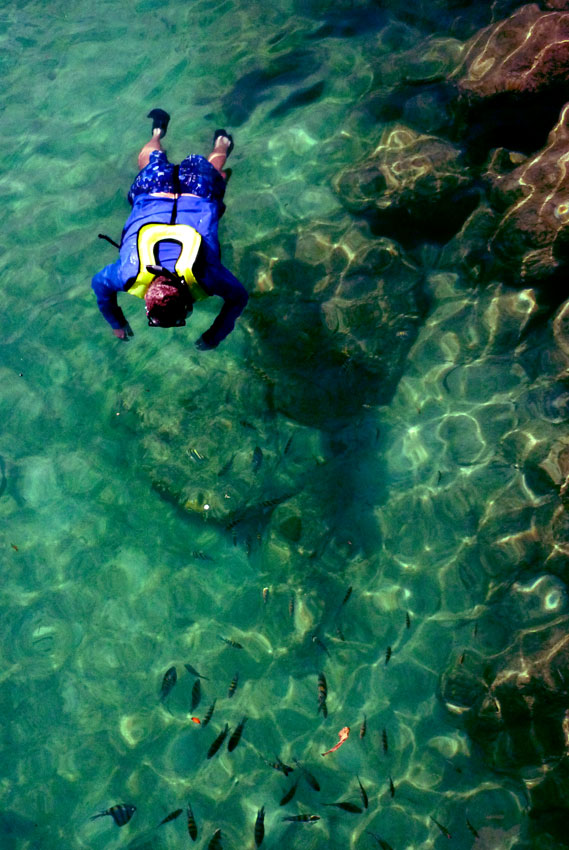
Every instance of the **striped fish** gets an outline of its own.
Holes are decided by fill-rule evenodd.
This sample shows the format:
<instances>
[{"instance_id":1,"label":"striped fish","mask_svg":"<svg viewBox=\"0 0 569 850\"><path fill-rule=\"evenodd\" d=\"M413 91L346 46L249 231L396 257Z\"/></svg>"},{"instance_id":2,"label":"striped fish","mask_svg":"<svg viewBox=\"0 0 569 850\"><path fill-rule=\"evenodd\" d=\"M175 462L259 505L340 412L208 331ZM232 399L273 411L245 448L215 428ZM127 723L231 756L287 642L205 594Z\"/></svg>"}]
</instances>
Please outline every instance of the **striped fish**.
<instances>
[{"instance_id":1,"label":"striped fish","mask_svg":"<svg viewBox=\"0 0 569 850\"><path fill-rule=\"evenodd\" d=\"M193 813L192 808L190 803L188 801L187 810L187 824L188 832L192 840L196 841L198 833L197 825Z\"/></svg>"},{"instance_id":2,"label":"striped fish","mask_svg":"<svg viewBox=\"0 0 569 850\"><path fill-rule=\"evenodd\" d=\"M167 697L176 683L177 679L177 674L176 667L172 665L172 667L168 669L164 675L162 682L159 696L162 701Z\"/></svg>"},{"instance_id":3,"label":"striped fish","mask_svg":"<svg viewBox=\"0 0 569 850\"><path fill-rule=\"evenodd\" d=\"M216 738L213 742L208 750L206 757L208 759L212 758L219 749L223 743L228 733L229 728L227 722L224 729Z\"/></svg>"},{"instance_id":4,"label":"striped fish","mask_svg":"<svg viewBox=\"0 0 569 850\"><path fill-rule=\"evenodd\" d=\"M136 810L136 806L129 804L116 804L108 809L97 814L91 817L90 820L94 820L100 817L107 816L111 816L117 826L121 827L129 822Z\"/></svg>"},{"instance_id":5,"label":"striped fish","mask_svg":"<svg viewBox=\"0 0 569 850\"><path fill-rule=\"evenodd\" d=\"M190 712L193 713L196 708L199 704L201 699L201 683L199 678L196 679L192 688L191 699L191 703Z\"/></svg>"},{"instance_id":6,"label":"striped fish","mask_svg":"<svg viewBox=\"0 0 569 850\"><path fill-rule=\"evenodd\" d=\"M230 684L228 691L228 698L232 698L236 690L238 684L239 678L239 674L240 673L236 672Z\"/></svg>"}]
</instances>

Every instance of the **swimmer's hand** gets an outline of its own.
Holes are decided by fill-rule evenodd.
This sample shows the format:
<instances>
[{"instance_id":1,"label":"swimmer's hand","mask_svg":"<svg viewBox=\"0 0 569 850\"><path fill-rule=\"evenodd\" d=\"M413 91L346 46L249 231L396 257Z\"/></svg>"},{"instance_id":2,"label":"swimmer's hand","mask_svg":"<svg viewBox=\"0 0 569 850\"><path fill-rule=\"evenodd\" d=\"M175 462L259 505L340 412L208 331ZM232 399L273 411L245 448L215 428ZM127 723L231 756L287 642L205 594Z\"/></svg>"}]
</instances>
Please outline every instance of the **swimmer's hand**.
<instances>
[{"instance_id":1,"label":"swimmer's hand","mask_svg":"<svg viewBox=\"0 0 569 850\"><path fill-rule=\"evenodd\" d=\"M113 334L119 339L125 342L129 342L129 337L133 337L133 332L128 322L127 322L125 326L121 328L117 329L113 329Z\"/></svg>"},{"instance_id":2,"label":"swimmer's hand","mask_svg":"<svg viewBox=\"0 0 569 850\"><path fill-rule=\"evenodd\" d=\"M195 346L197 350L203 351L212 350L218 346L208 344L202 336L195 342Z\"/></svg>"}]
</instances>

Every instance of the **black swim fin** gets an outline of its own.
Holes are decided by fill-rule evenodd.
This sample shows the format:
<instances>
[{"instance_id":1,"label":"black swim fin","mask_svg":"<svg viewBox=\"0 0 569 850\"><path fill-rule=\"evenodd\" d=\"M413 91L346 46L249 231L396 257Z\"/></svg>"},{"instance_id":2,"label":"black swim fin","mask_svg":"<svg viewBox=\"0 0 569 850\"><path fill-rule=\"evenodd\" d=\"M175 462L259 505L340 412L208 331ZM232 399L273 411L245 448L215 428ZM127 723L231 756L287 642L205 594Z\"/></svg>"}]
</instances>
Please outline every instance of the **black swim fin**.
<instances>
[{"instance_id":1,"label":"black swim fin","mask_svg":"<svg viewBox=\"0 0 569 850\"><path fill-rule=\"evenodd\" d=\"M214 148L216 142L219 137L223 136L229 139L230 144L227 150L226 155L227 157L231 153L234 147L234 143L232 135L228 133L225 129L218 129L214 132L213 141Z\"/></svg>"},{"instance_id":2,"label":"black swim fin","mask_svg":"<svg viewBox=\"0 0 569 850\"><path fill-rule=\"evenodd\" d=\"M147 117L153 120L152 128L153 132L157 127L162 131L160 135L161 138L165 136L171 116L164 110L159 108L155 108L150 111Z\"/></svg>"}]
</instances>

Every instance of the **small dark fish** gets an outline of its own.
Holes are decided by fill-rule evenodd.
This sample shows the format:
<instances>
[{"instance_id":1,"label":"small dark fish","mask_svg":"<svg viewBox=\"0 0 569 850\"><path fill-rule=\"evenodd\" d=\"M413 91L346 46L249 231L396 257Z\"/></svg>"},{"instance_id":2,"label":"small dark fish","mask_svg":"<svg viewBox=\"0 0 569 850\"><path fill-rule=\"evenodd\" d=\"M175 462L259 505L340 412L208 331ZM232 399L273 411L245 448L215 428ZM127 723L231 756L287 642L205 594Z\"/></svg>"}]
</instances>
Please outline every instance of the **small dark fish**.
<instances>
[{"instance_id":1,"label":"small dark fish","mask_svg":"<svg viewBox=\"0 0 569 850\"><path fill-rule=\"evenodd\" d=\"M192 687L190 712L194 712L195 709L199 704L201 700L201 685L200 680L201 679L197 678L194 683L193 687Z\"/></svg>"},{"instance_id":2,"label":"small dark fish","mask_svg":"<svg viewBox=\"0 0 569 850\"><path fill-rule=\"evenodd\" d=\"M392 650L391 646L388 646L386 650L385 657L385 665L387 665L390 659L392 654Z\"/></svg>"},{"instance_id":3,"label":"small dark fish","mask_svg":"<svg viewBox=\"0 0 569 850\"><path fill-rule=\"evenodd\" d=\"M405 618L406 626L407 629L410 629L411 625L411 620L409 612L406 612Z\"/></svg>"},{"instance_id":4,"label":"small dark fish","mask_svg":"<svg viewBox=\"0 0 569 850\"><path fill-rule=\"evenodd\" d=\"M353 813L362 813L363 809L355 804L348 802L341 801L336 803L323 803L324 806L333 806L341 809L348 812Z\"/></svg>"},{"instance_id":5,"label":"small dark fish","mask_svg":"<svg viewBox=\"0 0 569 850\"><path fill-rule=\"evenodd\" d=\"M283 453L285 455L287 455L291 447L293 439L293 435L291 435L287 441L284 448Z\"/></svg>"},{"instance_id":6,"label":"small dark fish","mask_svg":"<svg viewBox=\"0 0 569 850\"><path fill-rule=\"evenodd\" d=\"M236 690L238 684L239 678L239 674L240 673L236 672L230 684L228 691L228 698L232 698Z\"/></svg>"},{"instance_id":7,"label":"small dark fish","mask_svg":"<svg viewBox=\"0 0 569 850\"><path fill-rule=\"evenodd\" d=\"M181 808L174 811L165 817L158 825L159 826L163 824L167 823L176 819L179 817L183 810Z\"/></svg>"},{"instance_id":8,"label":"small dark fish","mask_svg":"<svg viewBox=\"0 0 569 850\"><path fill-rule=\"evenodd\" d=\"M452 837L449 831L446 827L431 816L430 817L430 818L437 826L441 832L446 838L451 839Z\"/></svg>"},{"instance_id":9,"label":"small dark fish","mask_svg":"<svg viewBox=\"0 0 569 850\"><path fill-rule=\"evenodd\" d=\"M478 633L478 623L475 623L473 630L473 636L476 637Z\"/></svg>"},{"instance_id":10,"label":"small dark fish","mask_svg":"<svg viewBox=\"0 0 569 850\"><path fill-rule=\"evenodd\" d=\"M437 476L437 479L436 484L439 485L442 478L442 473L439 469Z\"/></svg>"},{"instance_id":11,"label":"small dark fish","mask_svg":"<svg viewBox=\"0 0 569 850\"><path fill-rule=\"evenodd\" d=\"M222 850L221 833L221 829L217 829L214 833L207 846L207 850Z\"/></svg>"},{"instance_id":12,"label":"small dark fish","mask_svg":"<svg viewBox=\"0 0 569 850\"><path fill-rule=\"evenodd\" d=\"M200 550L198 551L192 551L191 554L192 558L196 560L200 560L205 562L209 562L214 561L212 557Z\"/></svg>"},{"instance_id":13,"label":"small dark fish","mask_svg":"<svg viewBox=\"0 0 569 850\"><path fill-rule=\"evenodd\" d=\"M253 471L256 472L260 469L263 461L263 453L260 447L256 446L253 453L252 461Z\"/></svg>"},{"instance_id":14,"label":"small dark fish","mask_svg":"<svg viewBox=\"0 0 569 850\"><path fill-rule=\"evenodd\" d=\"M298 823L305 823L318 821L320 818L320 816L312 814L301 814L299 815L290 816L282 818L283 821L286 821Z\"/></svg>"},{"instance_id":15,"label":"small dark fish","mask_svg":"<svg viewBox=\"0 0 569 850\"><path fill-rule=\"evenodd\" d=\"M216 738L210 746L207 752L206 758L209 759L217 752L223 743L228 733L229 728L227 722L224 729Z\"/></svg>"},{"instance_id":16,"label":"small dark fish","mask_svg":"<svg viewBox=\"0 0 569 850\"><path fill-rule=\"evenodd\" d=\"M341 641L345 641L345 637L340 626L341 625L337 625L335 630L336 634Z\"/></svg>"},{"instance_id":17,"label":"small dark fish","mask_svg":"<svg viewBox=\"0 0 569 850\"><path fill-rule=\"evenodd\" d=\"M229 752L232 752L238 745L240 741L244 726L248 718L243 717L241 721L232 734L229 739L227 748Z\"/></svg>"},{"instance_id":18,"label":"small dark fish","mask_svg":"<svg viewBox=\"0 0 569 850\"><path fill-rule=\"evenodd\" d=\"M385 727L382 731L382 745L384 754L388 754L388 736Z\"/></svg>"},{"instance_id":19,"label":"small dark fish","mask_svg":"<svg viewBox=\"0 0 569 850\"><path fill-rule=\"evenodd\" d=\"M264 811L264 806L258 811L254 828L254 838L256 847L258 847L262 844L264 837L265 832L264 823L265 812Z\"/></svg>"},{"instance_id":20,"label":"small dark fish","mask_svg":"<svg viewBox=\"0 0 569 850\"><path fill-rule=\"evenodd\" d=\"M177 667L173 666L167 670L163 678L160 693L160 699L163 701L169 694L176 683L177 679L177 673L176 668Z\"/></svg>"},{"instance_id":21,"label":"small dark fish","mask_svg":"<svg viewBox=\"0 0 569 850\"><path fill-rule=\"evenodd\" d=\"M378 843L382 850L393 850L392 846L386 841L379 836L374 833L370 831L366 830L367 834L371 835Z\"/></svg>"},{"instance_id":22,"label":"small dark fish","mask_svg":"<svg viewBox=\"0 0 569 850\"><path fill-rule=\"evenodd\" d=\"M330 655L330 653L328 649L324 643L317 635L313 635L312 638L313 643L314 643L321 649L329 655Z\"/></svg>"},{"instance_id":23,"label":"small dark fish","mask_svg":"<svg viewBox=\"0 0 569 850\"><path fill-rule=\"evenodd\" d=\"M229 639L225 638L220 635L217 636L227 645L233 648L238 649L243 649L243 646L239 643L231 639Z\"/></svg>"},{"instance_id":24,"label":"small dark fish","mask_svg":"<svg viewBox=\"0 0 569 850\"><path fill-rule=\"evenodd\" d=\"M107 810L101 812L91 817L90 820L94 820L100 817L110 815L117 826L121 827L128 823L136 811L136 806L129 804L115 804Z\"/></svg>"},{"instance_id":25,"label":"small dark fish","mask_svg":"<svg viewBox=\"0 0 569 850\"><path fill-rule=\"evenodd\" d=\"M367 809L369 804L368 796L360 780L358 775L358 777L357 777L360 789L360 793L363 805L365 809Z\"/></svg>"},{"instance_id":26,"label":"small dark fish","mask_svg":"<svg viewBox=\"0 0 569 850\"><path fill-rule=\"evenodd\" d=\"M295 769L292 767L287 765L283 762L275 755L276 762L272 762L265 760L266 764L276 770L283 772L286 777Z\"/></svg>"},{"instance_id":27,"label":"small dark fish","mask_svg":"<svg viewBox=\"0 0 569 850\"><path fill-rule=\"evenodd\" d=\"M210 680L206 677L200 674L199 673L193 666L189 664L185 664L184 666L189 673L197 677L206 680Z\"/></svg>"},{"instance_id":28,"label":"small dark fish","mask_svg":"<svg viewBox=\"0 0 569 850\"><path fill-rule=\"evenodd\" d=\"M269 596L270 591L268 586L264 586L262 590L262 595L263 601L265 605L268 604Z\"/></svg>"},{"instance_id":29,"label":"small dark fish","mask_svg":"<svg viewBox=\"0 0 569 850\"><path fill-rule=\"evenodd\" d=\"M192 809L191 805L188 801L187 812L187 824L188 832L192 840L195 841L198 835L198 830L197 826Z\"/></svg>"},{"instance_id":30,"label":"small dark fish","mask_svg":"<svg viewBox=\"0 0 569 850\"><path fill-rule=\"evenodd\" d=\"M468 818L467 816L466 818L466 823L467 827L473 836L473 837L477 839L479 838L479 834L475 828L471 823Z\"/></svg>"},{"instance_id":31,"label":"small dark fish","mask_svg":"<svg viewBox=\"0 0 569 850\"><path fill-rule=\"evenodd\" d=\"M365 713L360 728L359 736L361 740L365 737L367 729L367 721Z\"/></svg>"},{"instance_id":32,"label":"small dark fish","mask_svg":"<svg viewBox=\"0 0 569 850\"><path fill-rule=\"evenodd\" d=\"M459 658L459 659L458 663L462 665L464 663L465 657L465 652L463 652Z\"/></svg>"},{"instance_id":33,"label":"small dark fish","mask_svg":"<svg viewBox=\"0 0 569 850\"><path fill-rule=\"evenodd\" d=\"M292 800L295 795L297 789L298 783L298 779L285 794L282 798L279 803L280 807L285 805Z\"/></svg>"},{"instance_id":34,"label":"small dark fish","mask_svg":"<svg viewBox=\"0 0 569 850\"><path fill-rule=\"evenodd\" d=\"M204 727L208 725L213 715L215 709L216 701L216 697L213 702L208 709L204 718L201 725Z\"/></svg>"},{"instance_id":35,"label":"small dark fish","mask_svg":"<svg viewBox=\"0 0 569 850\"><path fill-rule=\"evenodd\" d=\"M393 782L391 776L389 776L389 784L390 794L392 798L394 797L395 793L395 787Z\"/></svg>"},{"instance_id":36,"label":"small dark fish","mask_svg":"<svg viewBox=\"0 0 569 850\"><path fill-rule=\"evenodd\" d=\"M348 601L352 593L352 586L349 586L341 603L341 607L345 605Z\"/></svg>"},{"instance_id":37,"label":"small dark fish","mask_svg":"<svg viewBox=\"0 0 569 850\"><path fill-rule=\"evenodd\" d=\"M289 615L291 618L294 616L295 608L295 596L291 595L289 599L288 610Z\"/></svg>"},{"instance_id":38,"label":"small dark fish","mask_svg":"<svg viewBox=\"0 0 569 850\"><path fill-rule=\"evenodd\" d=\"M323 672L319 672L318 677L317 685L318 689L318 700L319 706L326 701L327 697L327 683L325 675Z\"/></svg>"},{"instance_id":39,"label":"small dark fish","mask_svg":"<svg viewBox=\"0 0 569 850\"><path fill-rule=\"evenodd\" d=\"M321 790L318 782L314 776L304 767L301 765L297 759L294 759L295 764L299 769L307 782L313 789L318 792Z\"/></svg>"}]
</instances>

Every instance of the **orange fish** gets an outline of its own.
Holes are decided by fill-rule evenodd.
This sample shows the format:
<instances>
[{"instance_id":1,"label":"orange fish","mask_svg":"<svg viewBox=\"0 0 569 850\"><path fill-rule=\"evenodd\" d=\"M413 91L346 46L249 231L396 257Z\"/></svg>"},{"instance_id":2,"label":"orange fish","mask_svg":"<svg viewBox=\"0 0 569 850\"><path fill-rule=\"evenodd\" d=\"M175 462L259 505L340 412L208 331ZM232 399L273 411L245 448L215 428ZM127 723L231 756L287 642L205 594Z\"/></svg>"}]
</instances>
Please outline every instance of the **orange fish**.
<instances>
[{"instance_id":1,"label":"orange fish","mask_svg":"<svg viewBox=\"0 0 569 850\"><path fill-rule=\"evenodd\" d=\"M345 726L341 729L339 733L338 732L339 741L336 745L322 754L324 756L330 753L335 751L348 739L350 732L350 727Z\"/></svg>"},{"instance_id":2,"label":"orange fish","mask_svg":"<svg viewBox=\"0 0 569 850\"><path fill-rule=\"evenodd\" d=\"M201 724L200 718L193 716L190 718L193 723L197 724Z\"/></svg>"}]
</instances>

